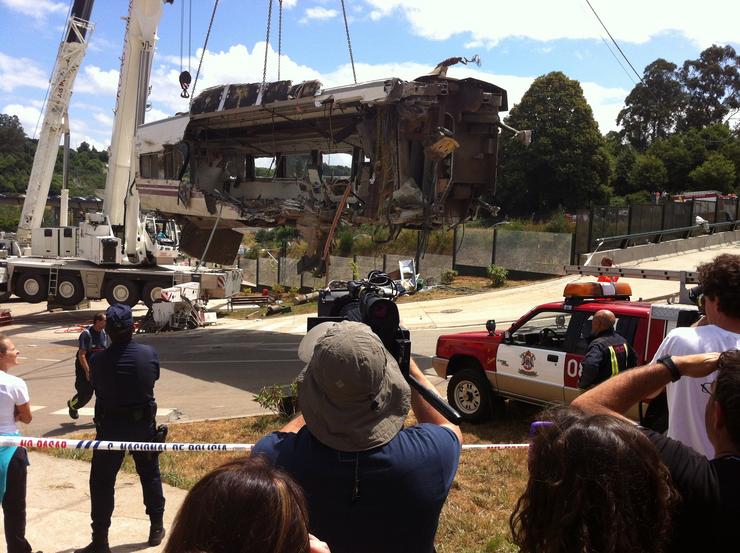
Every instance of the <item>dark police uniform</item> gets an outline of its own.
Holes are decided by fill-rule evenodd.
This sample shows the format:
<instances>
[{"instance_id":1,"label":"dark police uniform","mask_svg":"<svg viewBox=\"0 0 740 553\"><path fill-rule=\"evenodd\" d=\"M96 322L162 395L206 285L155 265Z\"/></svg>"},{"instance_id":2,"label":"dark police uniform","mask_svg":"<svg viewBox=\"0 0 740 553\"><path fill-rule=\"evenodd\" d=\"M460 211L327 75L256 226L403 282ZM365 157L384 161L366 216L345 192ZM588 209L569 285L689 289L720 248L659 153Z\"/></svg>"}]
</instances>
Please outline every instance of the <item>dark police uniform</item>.
<instances>
[{"instance_id":1,"label":"dark police uniform","mask_svg":"<svg viewBox=\"0 0 740 553\"><path fill-rule=\"evenodd\" d=\"M592 339L587 352L582 362L582 372L579 382L579 389L587 389L604 381L622 371L637 366L636 354L625 338L618 334L612 328L602 332Z\"/></svg>"},{"instance_id":2,"label":"dark police uniform","mask_svg":"<svg viewBox=\"0 0 740 553\"><path fill-rule=\"evenodd\" d=\"M92 383L96 394L95 419L98 440L156 442L156 405L153 390L160 373L157 353L152 347L131 341L123 344L116 343L94 356L91 365ZM114 505L114 488L116 477L124 458L124 452L95 450L93 454L90 483L93 537L105 535L106 540ZM146 512L154 525L161 525L165 503L162 488L157 453L131 452L141 482Z\"/></svg>"}]
</instances>

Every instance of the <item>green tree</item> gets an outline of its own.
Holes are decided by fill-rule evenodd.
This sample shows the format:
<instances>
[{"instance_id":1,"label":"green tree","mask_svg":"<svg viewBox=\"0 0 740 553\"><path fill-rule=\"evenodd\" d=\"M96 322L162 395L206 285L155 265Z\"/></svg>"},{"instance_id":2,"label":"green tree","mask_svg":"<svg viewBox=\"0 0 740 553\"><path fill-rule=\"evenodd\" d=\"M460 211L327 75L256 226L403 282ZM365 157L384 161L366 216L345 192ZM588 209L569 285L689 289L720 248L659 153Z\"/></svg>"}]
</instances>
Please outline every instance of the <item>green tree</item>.
<instances>
[{"instance_id":1,"label":"green tree","mask_svg":"<svg viewBox=\"0 0 740 553\"><path fill-rule=\"evenodd\" d=\"M647 153L661 160L667 172L667 180L665 186L666 191L675 193L687 190L688 177L689 173L695 165L693 157L683 140L683 136L679 134L674 134L672 136L655 141L647 151Z\"/></svg>"},{"instance_id":2,"label":"green tree","mask_svg":"<svg viewBox=\"0 0 740 553\"><path fill-rule=\"evenodd\" d=\"M622 126L623 134L632 145L642 151L651 143L657 139L666 137L675 127L677 119L684 109L686 97L679 80L679 73L676 65L661 58L654 61L645 68L641 82L637 83L625 100L625 106L618 115L617 123Z\"/></svg>"},{"instance_id":3,"label":"green tree","mask_svg":"<svg viewBox=\"0 0 740 553\"><path fill-rule=\"evenodd\" d=\"M668 175L667 170L663 162L656 156L649 154L645 154L637 157L629 178L631 188L636 191L662 192L666 187L668 180Z\"/></svg>"},{"instance_id":4,"label":"green tree","mask_svg":"<svg viewBox=\"0 0 740 553\"><path fill-rule=\"evenodd\" d=\"M543 218L561 207L572 210L592 202L604 202L608 195L607 182L610 170L605 144L579 83L560 72L553 72L536 79L517 105L512 108L506 122L518 129L533 129L532 145L525 147L517 141L505 140L502 150L502 177L498 196L505 213Z\"/></svg>"},{"instance_id":5,"label":"green tree","mask_svg":"<svg viewBox=\"0 0 740 553\"><path fill-rule=\"evenodd\" d=\"M734 163L718 153L713 153L708 156L706 161L692 171L689 175L690 179L695 183L697 189L708 190L717 190L723 192L733 192L736 175Z\"/></svg>"},{"instance_id":6,"label":"green tree","mask_svg":"<svg viewBox=\"0 0 740 553\"><path fill-rule=\"evenodd\" d=\"M17 116L5 114L0 114L0 153L22 154L24 143L26 136L22 126Z\"/></svg>"},{"instance_id":7,"label":"green tree","mask_svg":"<svg viewBox=\"0 0 740 553\"><path fill-rule=\"evenodd\" d=\"M701 128L716 123L721 123L731 110L740 108L740 59L733 47L713 45L701 52L699 59L685 61L680 74L688 99L685 116L678 126L682 129Z\"/></svg>"}]
</instances>

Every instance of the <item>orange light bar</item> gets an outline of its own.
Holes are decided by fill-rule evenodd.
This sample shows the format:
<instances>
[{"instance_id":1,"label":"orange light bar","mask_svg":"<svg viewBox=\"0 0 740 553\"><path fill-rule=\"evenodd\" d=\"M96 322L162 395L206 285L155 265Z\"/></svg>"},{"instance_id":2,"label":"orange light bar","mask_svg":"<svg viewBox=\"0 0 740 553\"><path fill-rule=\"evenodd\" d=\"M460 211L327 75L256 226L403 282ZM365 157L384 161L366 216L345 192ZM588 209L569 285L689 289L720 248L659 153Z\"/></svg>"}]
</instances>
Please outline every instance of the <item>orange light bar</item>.
<instances>
[{"instance_id":1,"label":"orange light bar","mask_svg":"<svg viewBox=\"0 0 740 553\"><path fill-rule=\"evenodd\" d=\"M566 284L563 295L567 298L574 297L605 298L617 296L630 296L632 293L631 287L628 283L620 282L613 283L593 282L577 282Z\"/></svg>"}]
</instances>

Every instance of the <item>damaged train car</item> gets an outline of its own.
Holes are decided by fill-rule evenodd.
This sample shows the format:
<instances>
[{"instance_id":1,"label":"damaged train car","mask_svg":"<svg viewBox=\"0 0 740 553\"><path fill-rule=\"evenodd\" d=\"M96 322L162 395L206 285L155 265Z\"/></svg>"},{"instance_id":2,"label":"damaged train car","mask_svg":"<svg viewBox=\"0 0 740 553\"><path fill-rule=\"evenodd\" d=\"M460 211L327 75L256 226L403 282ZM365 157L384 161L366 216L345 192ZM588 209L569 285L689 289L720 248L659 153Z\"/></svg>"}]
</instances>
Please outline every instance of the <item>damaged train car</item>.
<instances>
[{"instance_id":1,"label":"damaged train car","mask_svg":"<svg viewBox=\"0 0 740 553\"><path fill-rule=\"evenodd\" d=\"M297 226L309 245L300 269L324 270L333 234L339 224L381 223L391 227L427 230L461 222L474 215L480 196L494 193L497 170L497 154L500 129L505 127L498 114L508 109L506 91L493 84L472 78L452 79L439 72L409 82L396 78L325 89L316 80L294 85L289 81L259 84L233 84L209 88L194 98L189 113L140 127L137 136L138 163L136 181L142 209L176 218L182 226L180 247L185 253L224 265L233 262L245 227ZM326 157L341 154L351 168L348 175L336 176L324 172Z\"/></svg>"}]
</instances>

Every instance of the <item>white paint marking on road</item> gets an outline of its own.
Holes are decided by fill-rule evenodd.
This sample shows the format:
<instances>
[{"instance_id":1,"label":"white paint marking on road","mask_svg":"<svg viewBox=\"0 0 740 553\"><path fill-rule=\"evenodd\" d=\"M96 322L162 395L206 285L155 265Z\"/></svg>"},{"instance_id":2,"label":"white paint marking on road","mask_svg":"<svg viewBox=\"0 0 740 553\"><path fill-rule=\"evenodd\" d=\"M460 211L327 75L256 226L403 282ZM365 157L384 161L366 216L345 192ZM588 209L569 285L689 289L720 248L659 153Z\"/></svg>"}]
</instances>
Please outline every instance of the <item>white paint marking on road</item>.
<instances>
[{"instance_id":1,"label":"white paint marking on road","mask_svg":"<svg viewBox=\"0 0 740 553\"><path fill-rule=\"evenodd\" d=\"M90 407L83 407L78 410L79 415L86 416L94 417L94 408ZM173 408L158 408L157 413L157 417L166 417L176 410ZM68 409L67 408L49 413L52 415L60 415L69 416Z\"/></svg>"},{"instance_id":2,"label":"white paint marking on road","mask_svg":"<svg viewBox=\"0 0 740 553\"><path fill-rule=\"evenodd\" d=\"M235 364L258 363L296 362L300 362L301 361L297 358L285 359L261 359L239 360L160 360L160 364L166 366L166 365L185 364L210 364L214 365L223 364Z\"/></svg>"},{"instance_id":3,"label":"white paint marking on road","mask_svg":"<svg viewBox=\"0 0 740 553\"><path fill-rule=\"evenodd\" d=\"M18 356L18 359L22 359L34 361L55 362L59 362L64 361L60 359L42 358L34 358L23 356Z\"/></svg>"},{"instance_id":4,"label":"white paint marking on road","mask_svg":"<svg viewBox=\"0 0 740 553\"><path fill-rule=\"evenodd\" d=\"M38 405L31 405L31 412L33 412L41 410L46 408L46 406Z\"/></svg>"}]
</instances>

